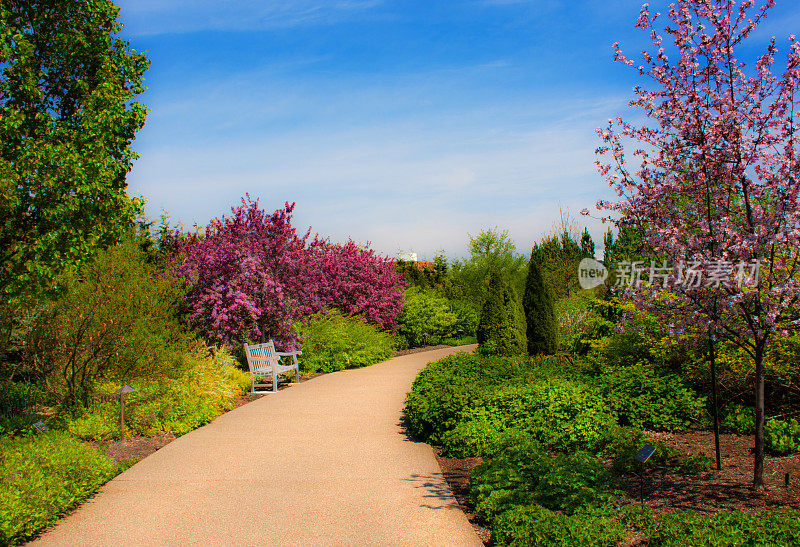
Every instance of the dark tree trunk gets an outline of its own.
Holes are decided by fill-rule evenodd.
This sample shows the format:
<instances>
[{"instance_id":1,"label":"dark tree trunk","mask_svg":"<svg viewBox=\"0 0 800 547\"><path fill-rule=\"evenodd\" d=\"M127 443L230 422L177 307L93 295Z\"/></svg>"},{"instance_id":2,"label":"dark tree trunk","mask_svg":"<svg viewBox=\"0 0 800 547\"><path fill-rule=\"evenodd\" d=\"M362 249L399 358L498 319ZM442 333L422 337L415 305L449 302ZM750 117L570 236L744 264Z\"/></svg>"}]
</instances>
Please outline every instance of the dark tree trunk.
<instances>
[{"instance_id":1,"label":"dark tree trunk","mask_svg":"<svg viewBox=\"0 0 800 547\"><path fill-rule=\"evenodd\" d=\"M763 361L764 355L764 345L763 341L757 341L755 348L755 381L756 385L755 396L755 441L754 464L754 475L753 486L756 488L763 488L764 484L763 478L764 464L764 450L765 446L764 437L765 411L765 384L764 365Z\"/></svg>"},{"instance_id":2,"label":"dark tree trunk","mask_svg":"<svg viewBox=\"0 0 800 547\"><path fill-rule=\"evenodd\" d=\"M716 370L715 339L715 335L714 331L710 329L709 336L709 357L711 373L712 389L712 406L716 461L716 469L721 471L721 453L720 446L719 423Z\"/></svg>"}]
</instances>

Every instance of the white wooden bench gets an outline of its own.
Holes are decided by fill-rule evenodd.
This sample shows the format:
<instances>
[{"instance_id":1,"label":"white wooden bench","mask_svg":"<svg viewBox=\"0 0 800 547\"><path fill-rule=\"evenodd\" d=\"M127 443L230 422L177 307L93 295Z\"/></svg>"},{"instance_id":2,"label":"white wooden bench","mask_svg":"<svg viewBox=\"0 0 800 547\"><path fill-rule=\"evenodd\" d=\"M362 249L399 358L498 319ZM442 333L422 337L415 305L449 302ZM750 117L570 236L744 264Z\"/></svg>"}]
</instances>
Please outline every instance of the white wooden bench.
<instances>
[{"instance_id":1,"label":"white wooden bench","mask_svg":"<svg viewBox=\"0 0 800 547\"><path fill-rule=\"evenodd\" d=\"M256 383L257 378L272 378L272 392L278 392L278 375L295 370L295 381L299 383L299 365L297 356L301 355L302 351L284 352L275 352L274 342L271 340L266 343L252 345L244 344L251 380L251 393L255 393L255 387L267 387L269 384ZM290 364L285 364L283 359L291 358Z\"/></svg>"}]
</instances>

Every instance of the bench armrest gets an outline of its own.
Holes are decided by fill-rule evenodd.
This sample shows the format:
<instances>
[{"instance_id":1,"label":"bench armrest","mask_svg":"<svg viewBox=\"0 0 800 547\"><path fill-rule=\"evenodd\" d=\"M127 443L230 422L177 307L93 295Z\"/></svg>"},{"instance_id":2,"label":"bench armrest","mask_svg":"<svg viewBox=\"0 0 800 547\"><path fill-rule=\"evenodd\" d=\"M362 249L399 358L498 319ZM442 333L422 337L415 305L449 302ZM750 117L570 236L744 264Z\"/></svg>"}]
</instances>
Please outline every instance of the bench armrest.
<instances>
[{"instance_id":1,"label":"bench armrest","mask_svg":"<svg viewBox=\"0 0 800 547\"><path fill-rule=\"evenodd\" d=\"M302 355L302 351L293 351L291 352L276 352L276 355L283 357L296 356Z\"/></svg>"}]
</instances>

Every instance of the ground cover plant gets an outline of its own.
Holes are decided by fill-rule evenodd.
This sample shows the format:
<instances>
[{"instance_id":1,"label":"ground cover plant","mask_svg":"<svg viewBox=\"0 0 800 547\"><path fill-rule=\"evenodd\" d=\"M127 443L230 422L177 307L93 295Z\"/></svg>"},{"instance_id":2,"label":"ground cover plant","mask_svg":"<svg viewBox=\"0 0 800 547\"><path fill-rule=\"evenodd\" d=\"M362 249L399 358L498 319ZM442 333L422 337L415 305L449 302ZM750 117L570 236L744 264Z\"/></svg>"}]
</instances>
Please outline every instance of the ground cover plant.
<instances>
[{"instance_id":1,"label":"ground cover plant","mask_svg":"<svg viewBox=\"0 0 800 547\"><path fill-rule=\"evenodd\" d=\"M0 544L19 544L30 538L43 529L53 524L63 513L76 506L124 468L112 462L103 451L81 442L64 431L32 432L22 436L0 435Z\"/></svg>"},{"instance_id":2,"label":"ground cover plant","mask_svg":"<svg viewBox=\"0 0 800 547\"><path fill-rule=\"evenodd\" d=\"M633 530L659 545L686 545L715 541L707 544L733 545L738 540L751 542L774 533L779 545L791 545L796 531L788 525L798 520L800 512L715 516L690 511L677 516L649 513L650 509L632 504L627 492L640 470L634 456L645 443L657 448L646 467L677 475L705 474L712 466L705 454L687 454L659 442L657 433L645 432L642 428L668 430L679 436L705 408L705 400L675 374L655 366L621 367L611 373L597 369L592 360L563 356L527 358L487 357L476 355L455 355L429 365L418 376L406 401L406 426L415 436L439 446L442 457L483 457L483 463L474 469L469 484L471 508L490 526L494 545L619 545ZM697 529L690 542L681 536L681 529L695 522Z\"/></svg>"}]
</instances>

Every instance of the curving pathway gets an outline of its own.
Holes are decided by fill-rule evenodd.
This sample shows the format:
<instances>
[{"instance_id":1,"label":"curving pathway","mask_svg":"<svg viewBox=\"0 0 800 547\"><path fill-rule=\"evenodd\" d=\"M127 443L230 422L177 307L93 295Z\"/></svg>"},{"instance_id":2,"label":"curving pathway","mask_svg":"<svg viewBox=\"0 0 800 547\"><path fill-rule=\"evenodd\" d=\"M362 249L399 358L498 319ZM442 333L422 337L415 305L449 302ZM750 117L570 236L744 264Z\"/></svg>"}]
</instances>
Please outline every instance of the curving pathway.
<instances>
[{"instance_id":1,"label":"curving pathway","mask_svg":"<svg viewBox=\"0 0 800 547\"><path fill-rule=\"evenodd\" d=\"M428 445L407 439L400 424L404 398L416 375L427 363L458 351L472 351L473 345L401 356L367 368L328 374L266 396L223 415L210 424L181 437L140 462L105 485L98 494L40 538L39 545L383 545L478 546L482 545L455 501Z\"/></svg>"}]
</instances>

